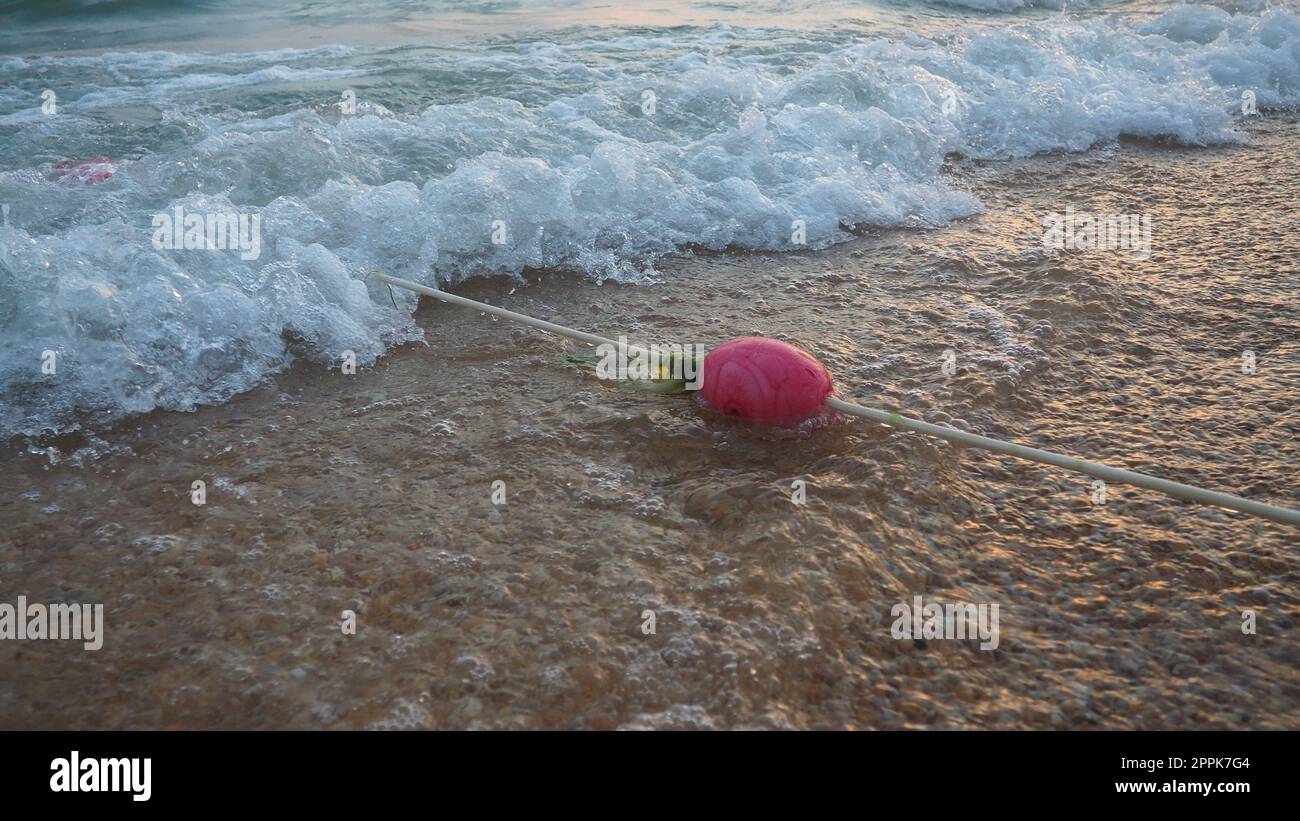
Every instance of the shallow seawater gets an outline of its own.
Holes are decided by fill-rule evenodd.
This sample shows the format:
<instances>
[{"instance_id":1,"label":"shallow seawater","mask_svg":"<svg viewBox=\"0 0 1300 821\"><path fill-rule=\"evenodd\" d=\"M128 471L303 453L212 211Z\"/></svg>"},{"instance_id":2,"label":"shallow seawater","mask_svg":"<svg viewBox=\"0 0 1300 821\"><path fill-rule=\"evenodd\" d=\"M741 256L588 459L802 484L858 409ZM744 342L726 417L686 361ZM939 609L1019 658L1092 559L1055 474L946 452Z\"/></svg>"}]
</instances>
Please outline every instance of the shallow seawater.
<instances>
[{"instance_id":1,"label":"shallow seawater","mask_svg":"<svg viewBox=\"0 0 1300 821\"><path fill-rule=\"evenodd\" d=\"M158 412L0 454L0 590L3 596L106 603L107 642L94 654L57 642L0 642L0 723L7 727L668 728L1298 728L1298 539L1295 529L1115 485L1097 506L1089 479L843 418L803 436L763 437L711 414L691 399L621 392L563 363L571 342L428 301L414 315L424 340L395 348L350 376L306 358L254 390L190 413ZM647 341L714 342L756 332L795 342L828 363L842 396L963 427L1296 508L1300 320L1296 315L1300 127L1294 113L1273 113L1243 124L1243 141L1203 148L1130 138L1085 152L1000 161L948 160L942 181L982 202L980 212L938 227L867 228L832 248L789 252L732 249L663 257L654 283L605 281L558 269L465 280L456 292L585 329ZM890 608L919 594L932 601L1000 604L1000 646L981 652L974 642L894 640ZM1152 217L1152 255L1043 249L1043 216L1069 207L1093 213L1146 213ZM341 611L357 612L358 635L341 634ZM191 504L192 481L206 481L207 504ZM1242 634L1244 610L1257 614L1257 633ZM794 481L806 482L806 505L791 502ZM505 482L505 505L492 504L495 481ZM943 373L944 351L955 352L956 373Z\"/></svg>"},{"instance_id":2,"label":"shallow seawater","mask_svg":"<svg viewBox=\"0 0 1300 821\"><path fill-rule=\"evenodd\" d=\"M1124 487L968 449L836 416L786 432L740 427L692 399L619 391L566 361L575 343L380 286L365 274L378 269L610 337L709 345L747 334L777 336L827 363L841 396L925 419L1289 507L1300 508L1299 325L1300 17L1294 4L1231 0L1213 5L1045 0L668 2L612 4L589 0L244 2L106 0L0 4L0 602L102 602L107 630L101 651L59 641L0 641L0 728L1300 728L1300 537L1296 529ZM892 608L920 596L930 603L998 605L999 641L895 639ZM1046 217L1065 213L1149 218L1150 254L1045 248ZM256 248L163 248L155 220L179 213L257 218Z\"/></svg>"}]
</instances>

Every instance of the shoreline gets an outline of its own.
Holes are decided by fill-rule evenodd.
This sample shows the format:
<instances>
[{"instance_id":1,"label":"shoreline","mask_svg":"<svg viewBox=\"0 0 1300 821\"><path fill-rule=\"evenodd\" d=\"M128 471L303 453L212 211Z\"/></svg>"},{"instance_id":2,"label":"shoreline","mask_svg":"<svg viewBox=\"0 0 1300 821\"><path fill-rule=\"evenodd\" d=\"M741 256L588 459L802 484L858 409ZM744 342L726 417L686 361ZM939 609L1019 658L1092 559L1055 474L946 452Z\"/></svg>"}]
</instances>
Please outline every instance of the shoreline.
<instances>
[{"instance_id":1,"label":"shoreline","mask_svg":"<svg viewBox=\"0 0 1300 821\"><path fill-rule=\"evenodd\" d=\"M1088 479L850 420L775 439L726 423L688 399L618 391L563 364L569 342L425 299L416 314L427 341L400 346L351 377L302 360L261 388L192 413L153 412L102 434L119 451L77 467L47 464L7 446L0 455L0 599L104 603L104 649L86 653L59 642L0 642L0 728L339 728L1300 728L1300 691L1295 686L1300 568L1293 529L1117 486L1105 506L1091 503ZM1256 126L1253 146L1178 149L1127 142L1090 153L957 168L985 204L985 213L940 229L875 231L820 252L700 254L664 260L658 285L600 284L557 272L465 281L454 292L588 331L640 341L716 342L757 332L798 344L828 364L844 398L1293 507L1300 341L1294 310L1295 260L1287 258L1300 138L1289 115ZM1069 205L1122 214L1141 202L1155 215L1155 253L1145 262L1104 254L1047 255L1033 248L1043 215ZM1000 603L1002 635L996 650L962 642L890 638L890 608L919 594L934 602ZM1248 344L1260 368L1247 379L1234 366ZM945 350L957 351L957 373L945 378L938 366ZM1268 192L1249 187L1252 168L1278 181ZM1242 611L1258 613L1258 634L1241 633ZM356 636L339 631L344 609L357 614ZM806 482L807 504L790 503L795 480ZM190 500L193 481L205 481L205 505ZM505 481L506 504L492 504L493 482ZM656 632L644 633L644 611L656 613Z\"/></svg>"}]
</instances>

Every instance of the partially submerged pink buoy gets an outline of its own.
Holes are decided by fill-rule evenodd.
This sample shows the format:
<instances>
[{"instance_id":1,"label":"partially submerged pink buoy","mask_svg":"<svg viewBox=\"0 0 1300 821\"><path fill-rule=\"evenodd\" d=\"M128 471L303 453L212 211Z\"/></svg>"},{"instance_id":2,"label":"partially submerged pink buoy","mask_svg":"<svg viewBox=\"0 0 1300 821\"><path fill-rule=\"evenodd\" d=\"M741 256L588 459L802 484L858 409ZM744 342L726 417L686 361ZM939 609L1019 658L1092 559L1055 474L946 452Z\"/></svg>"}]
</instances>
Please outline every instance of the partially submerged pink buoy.
<instances>
[{"instance_id":1,"label":"partially submerged pink buoy","mask_svg":"<svg viewBox=\"0 0 1300 821\"><path fill-rule=\"evenodd\" d=\"M832 385L828 370L812 356L782 342L757 336L728 341L706 355L701 369L695 375L703 381L699 389L705 402L726 414L751 421L783 425L809 416L825 403L832 410L906 430L915 431L966 447L978 448L1154 490L1176 497L1202 502L1300 527L1300 510L1287 509L1147 475L1082 460L915 419L831 397ZM611 340L374 271L370 275L383 282L496 316L501 316L569 338L618 350L627 347L625 340ZM662 379L652 381L682 383L683 379Z\"/></svg>"},{"instance_id":2,"label":"partially submerged pink buoy","mask_svg":"<svg viewBox=\"0 0 1300 821\"><path fill-rule=\"evenodd\" d=\"M115 174L116 168L115 163L107 157L94 157L84 161L70 160L63 160L53 165L54 173L49 176L50 181L65 183L75 183L80 182L87 186L107 181Z\"/></svg>"},{"instance_id":3,"label":"partially submerged pink buoy","mask_svg":"<svg viewBox=\"0 0 1300 821\"><path fill-rule=\"evenodd\" d=\"M808 353L781 341L763 337L743 337L726 342L708 352L704 361L700 395L707 404L721 413L751 422L776 425L790 425L806 419L818 410L833 390L829 370Z\"/></svg>"}]
</instances>

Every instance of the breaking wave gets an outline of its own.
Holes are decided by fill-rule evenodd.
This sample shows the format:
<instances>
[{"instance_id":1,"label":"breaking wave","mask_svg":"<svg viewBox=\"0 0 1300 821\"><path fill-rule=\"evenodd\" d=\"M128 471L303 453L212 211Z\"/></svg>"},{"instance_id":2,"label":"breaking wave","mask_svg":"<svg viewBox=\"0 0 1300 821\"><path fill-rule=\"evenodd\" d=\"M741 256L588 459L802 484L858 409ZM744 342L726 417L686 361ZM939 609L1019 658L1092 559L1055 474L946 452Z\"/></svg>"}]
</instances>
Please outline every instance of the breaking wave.
<instances>
[{"instance_id":1,"label":"breaking wave","mask_svg":"<svg viewBox=\"0 0 1300 821\"><path fill-rule=\"evenodd\" d=\"M100 427L130 414L219 402L253 386L301 355L330 362L349 349L365 364L393 343L419 338L410 295L398 295L400 310L364 273L373 269L428 282L552 267L631 282L650 276L657 257L691 248L789 250L798 220L812 248L842 241L853 225L936 227L979 211L980 203L946 179L941 167L950 154L991 160L1086 148L1123 135L1166 138L1194 145L1238 140L1242 94L1252 92L1261 110L1300 102L1300 17L1285 9L1233 14L1215 7L1186 6L1136 21L1114 16L975 27L940 36L859 40L843 33L713 28L596 36L587 30L545 42L496 42L448 50L328 48L214 55L147 52L0 59L0 201L8 205L0 232L0 437ZM261 253L157 247L154 217L180 209L189 213L258 215ZM68 173L91 158L111 164L112 176ZM57 372L42 372L46 350L56 352ZM46 90L54 90L56 113L41 110Z\"/></svg>"}]
</instances>

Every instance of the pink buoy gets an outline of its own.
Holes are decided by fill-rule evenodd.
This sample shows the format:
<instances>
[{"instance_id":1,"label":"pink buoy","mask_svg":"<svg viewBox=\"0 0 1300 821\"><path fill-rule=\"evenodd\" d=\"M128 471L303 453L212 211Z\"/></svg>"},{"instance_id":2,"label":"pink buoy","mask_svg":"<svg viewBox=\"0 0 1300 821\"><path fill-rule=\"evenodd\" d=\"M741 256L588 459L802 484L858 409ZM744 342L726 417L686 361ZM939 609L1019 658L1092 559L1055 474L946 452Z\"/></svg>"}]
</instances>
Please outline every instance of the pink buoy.
<instances>
[{"instance_id":1,"label":"pink buoy","mask_svg":"<svg viewBox=\"0 0 1300 821\"><path fill-rule=\"evenodd\" d=\"M93 157L86 161L64 160L53 165L54 173L49 176L49 181L64 183L82 183L86 186L104 182L111 178L116 172L115 162L106 157Z\"/></svg>"},{"instance_id":2,"label":"pink buoy","mask_svg":"<svg viewBox=\"0 0 1300 821\"><path fill-rule=\"evenodd\" d=\"M808 353L778 340L762 337L743 337L726 342L708 352L703 363L703 376L700 395L707 404L721 413L748 421L774 425L790 425L806 419L818 410L833 390L829 370Z\"/></svg>"}]
</instances>

